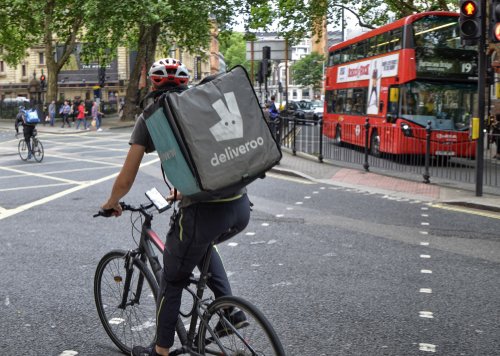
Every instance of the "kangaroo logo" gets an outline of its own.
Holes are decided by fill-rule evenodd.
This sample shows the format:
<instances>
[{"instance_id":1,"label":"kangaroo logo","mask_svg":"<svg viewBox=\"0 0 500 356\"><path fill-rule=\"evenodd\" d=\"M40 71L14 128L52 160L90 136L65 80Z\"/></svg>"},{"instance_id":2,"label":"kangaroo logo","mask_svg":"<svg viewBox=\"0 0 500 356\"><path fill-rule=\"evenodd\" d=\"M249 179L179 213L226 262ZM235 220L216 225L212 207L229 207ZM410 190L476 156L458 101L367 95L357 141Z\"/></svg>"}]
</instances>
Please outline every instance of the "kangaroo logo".
<instances>
[{"instance_id":1,"label":"kangaroo logo","mask_svg":"<svg viewBox=\"0 0 500 356\"><path fill-rule=\"evenodd\" d=\"M217 142L240 138L243 138L243 122L239 108L235 97L234 92L224 93L224 95L227 105L220 99L213 103L212 106L215 110L221 119L218 123L210 127L210 131L215 138Z\"/></svg>"}]
</instances>

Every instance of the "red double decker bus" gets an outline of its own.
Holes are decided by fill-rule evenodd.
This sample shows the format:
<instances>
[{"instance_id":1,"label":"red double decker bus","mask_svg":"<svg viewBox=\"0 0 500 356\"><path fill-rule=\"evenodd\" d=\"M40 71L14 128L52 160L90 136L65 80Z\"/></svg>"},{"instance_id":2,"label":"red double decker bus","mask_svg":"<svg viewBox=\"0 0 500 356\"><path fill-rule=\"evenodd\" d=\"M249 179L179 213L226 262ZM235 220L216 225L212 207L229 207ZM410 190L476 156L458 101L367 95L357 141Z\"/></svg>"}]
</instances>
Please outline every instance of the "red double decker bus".
<instances>
[{"instance_id":1,"label":"red double decker bus","mask_svg":"<svg viewBox=\"0 0 500 356\"><path fill-rule=\"evenodd\" d=\"M369 119L368 133L370 153L378 157L381 153L400 154L424 154L426 149L426 126L431 123L431 156L452 156L475 158L475 142L469 138L469 126L473 111L477 106L477 51L472 47L463 47L460 42L457 13L447 12L425 12L406 17L329 48L325 87L324 133L338 144L346 143L361 146L365 145L365 121Z\"/></svg>"}]
</instances>

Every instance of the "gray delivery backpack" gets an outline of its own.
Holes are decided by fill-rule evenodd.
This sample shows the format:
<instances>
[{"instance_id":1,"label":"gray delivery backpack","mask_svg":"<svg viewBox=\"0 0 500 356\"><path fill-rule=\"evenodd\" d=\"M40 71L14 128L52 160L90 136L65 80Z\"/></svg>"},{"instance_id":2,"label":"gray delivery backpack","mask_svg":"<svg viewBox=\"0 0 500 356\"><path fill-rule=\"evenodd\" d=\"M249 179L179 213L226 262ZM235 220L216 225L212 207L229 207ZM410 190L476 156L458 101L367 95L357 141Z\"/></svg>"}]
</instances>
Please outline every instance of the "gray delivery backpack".
<instances>
[{"instance_id":1,"label":"gray delivery backpack","mask_svg":"<svg viewBox=\"0 0 500 356\"><path fill-rule=\"evenodd\" d=\"M180 92L166 92L144 110L144 116L147 127L161 161L164 173L176 189L186 196L200 200L222 198L227 197L258 178L264 178L266 172L278 163L282 156L279 146L273 137L246 71L243 67L237 66L228 72L217 76L212 80Z\"/></svg>"}]
</instances>

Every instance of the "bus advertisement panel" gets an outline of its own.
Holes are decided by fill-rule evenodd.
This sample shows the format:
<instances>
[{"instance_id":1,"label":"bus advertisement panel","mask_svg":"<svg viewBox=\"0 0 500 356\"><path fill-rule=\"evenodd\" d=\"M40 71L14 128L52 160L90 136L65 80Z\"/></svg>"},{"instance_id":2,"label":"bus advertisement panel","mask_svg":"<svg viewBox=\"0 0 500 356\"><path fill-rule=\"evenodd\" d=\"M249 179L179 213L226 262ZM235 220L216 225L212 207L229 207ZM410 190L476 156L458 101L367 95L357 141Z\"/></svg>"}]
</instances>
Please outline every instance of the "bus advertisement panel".
<instances>
[{"instance_id":1,"label":"bus advertisement panel","mask_svg":"<svg viewBox=\"0 0 500 356\"><path fill-rule=\"evenodd\" d=\"M339 144L346 143L361 146L365 145L366 130L365 119L369 119L369 151L376 156L382 153L399 154L426 154L426 126L431 125L431 156L446 156L475 157L475 142L469 138L469 127L473 112L477 105L477 51L473 48L463 47L460 43L458 27L458 14L449 12L430 12L412 15L342 43L332 46L329 50L325 87L324 134Z\"/></svg>"}]
</instances>

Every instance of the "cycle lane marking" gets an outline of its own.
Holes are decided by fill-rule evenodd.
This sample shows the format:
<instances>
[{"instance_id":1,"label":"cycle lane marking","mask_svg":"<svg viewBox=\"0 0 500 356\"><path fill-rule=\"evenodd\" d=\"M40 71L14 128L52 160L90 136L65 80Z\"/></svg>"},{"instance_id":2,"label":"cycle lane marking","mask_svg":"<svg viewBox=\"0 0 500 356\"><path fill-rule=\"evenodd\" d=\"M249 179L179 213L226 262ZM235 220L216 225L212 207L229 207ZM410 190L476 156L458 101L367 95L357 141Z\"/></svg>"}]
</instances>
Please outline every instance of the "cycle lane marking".
<instances>
[{"instance_id":1,"label":"cycle lane marking","mask_svg":"<svg viewBox=\"0 0 500 356\"><path fill-rule=\"evenodd\" d=\"M117 172L110 175L100 178L96 180L86 181L76 186L40 199L17 207L12 209L6 209L0 208L0 220L4 219L27 210L34 207L48 203L52 201L60 198L67 195L89 187L106 181L114 178L120 173ZM141 164L140 168L150 165L159 161L159 158L155 158L148 162Z\"/></svg>"}]
</instances>

